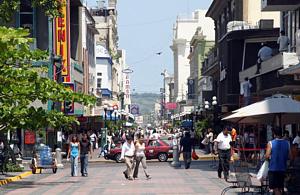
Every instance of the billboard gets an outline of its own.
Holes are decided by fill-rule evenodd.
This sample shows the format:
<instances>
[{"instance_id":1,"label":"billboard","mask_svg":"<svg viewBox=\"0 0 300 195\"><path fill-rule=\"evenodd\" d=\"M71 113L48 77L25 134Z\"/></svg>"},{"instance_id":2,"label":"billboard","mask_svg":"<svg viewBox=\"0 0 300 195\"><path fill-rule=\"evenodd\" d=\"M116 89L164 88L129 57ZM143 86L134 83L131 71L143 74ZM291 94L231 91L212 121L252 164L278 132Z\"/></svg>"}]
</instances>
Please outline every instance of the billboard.
<instances>
[{"instance_id":1,"label":"billboard","mask_svg":"<svg viewBox=\"0 0 300 195\"><path fill-rule=\"evenodd\" d=\"M71 82L70 73L70 40L69 31L70 33L69 26L70 28L69 23L70 23L69 18L69 1L65 0L61 0L63 4L61 11L63 15L64 16L55 18L55 34L54 38L55 46L55 54L59 56L61 56L62 60L61 64L62 66L62 71L61 73L63 78L63 82Z\"/></svg>"},{"instance_id":2,"label":"billboard","mask_svg":"<svg viewBox=\"0 0 300 195\"><path fill-rule=\"evenodd\" d=\"M177 103L171 102L169 102L165 104L165 108L168 110L175 110L177 107Z\"/></svg>"}]
</instances>

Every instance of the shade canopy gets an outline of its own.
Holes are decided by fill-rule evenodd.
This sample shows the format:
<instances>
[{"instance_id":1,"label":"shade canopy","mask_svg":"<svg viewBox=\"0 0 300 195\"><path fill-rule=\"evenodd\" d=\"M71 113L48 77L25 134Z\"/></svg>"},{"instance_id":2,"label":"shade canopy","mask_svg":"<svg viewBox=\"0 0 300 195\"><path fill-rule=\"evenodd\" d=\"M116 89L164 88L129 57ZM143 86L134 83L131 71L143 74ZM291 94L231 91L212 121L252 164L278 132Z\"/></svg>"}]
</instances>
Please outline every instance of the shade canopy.
<instances>
[{"instance_id":1,"label":"shade canopy","mask_svg":"<svg viewBox=\"0 0 300 195\"><path fill-rule=\"evenodd\" d=\"M230 115L221 120L225 120L237 123L254 123L271 124L276 122L276 120L283 124L291 124L300 122L300 102L287 97L273 97L264 100L236 110Z\"/></svg>"}]
</instances>

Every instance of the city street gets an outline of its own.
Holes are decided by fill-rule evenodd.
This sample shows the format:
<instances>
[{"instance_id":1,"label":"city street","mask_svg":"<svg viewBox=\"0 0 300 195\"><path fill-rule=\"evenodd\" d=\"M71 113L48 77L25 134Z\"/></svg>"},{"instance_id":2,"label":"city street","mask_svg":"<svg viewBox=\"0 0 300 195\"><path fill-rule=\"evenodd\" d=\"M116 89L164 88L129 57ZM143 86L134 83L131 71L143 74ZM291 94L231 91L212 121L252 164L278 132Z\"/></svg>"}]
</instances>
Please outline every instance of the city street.
<instances>
[{"instance_id":1,"label":"city street","mask_svg":"<svg viewBox=\"0 0 300 195\"><path fill-rule=\"evenodd\" d=\"M122 173L124 169L125 164L109 163L90 163L89 177L71 177L69 167L65 167L63 170L59 170L57 174L52 174L52 171L48 170L41 174L32 175L19 181L0 187L0 194L17 194L15 195L35 194L91 194L168 194L220 194L223 188L227 186L224 180L218 179L215 170L210 168L209 163L210 162L199 161L193 162L191 168L187 170L182 168L178 169L171 167L169 163L150 162L148 165L149 171L152 177L152 180L146 180L142 169L140 169L139 180L129 181L125 179Z\"/></svg>"}]
</instances>

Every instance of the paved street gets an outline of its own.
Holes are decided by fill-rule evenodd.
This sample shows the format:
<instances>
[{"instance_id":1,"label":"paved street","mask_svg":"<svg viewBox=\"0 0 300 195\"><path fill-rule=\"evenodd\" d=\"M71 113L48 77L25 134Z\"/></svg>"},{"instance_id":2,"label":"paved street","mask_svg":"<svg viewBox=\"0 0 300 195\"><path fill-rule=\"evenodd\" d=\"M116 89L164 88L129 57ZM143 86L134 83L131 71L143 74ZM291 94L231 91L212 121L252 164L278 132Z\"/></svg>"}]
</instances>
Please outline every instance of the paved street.
<instances>
[{"instance_id":1,"label":"paved street","mask_svg":"<svg viewBox=\"0 0 300 195\"><path fill-rule=\"evenodd\" d=\"M220 194L221 190L227 185L224 181L217 178L216 173L213 169L209 168L209 162L193 162L192 168L188 170L182 169L175 169L167 163L152 162L148 164L152 179L150 180L146 180L141 169L139 179L134 181L125 180L122 174L124 168L124 164L108 163L96 163L90 164L89 177L71 177L69 168L67 166L64 170L59 170L57 174L53 174L49 169L42 174L32 175L20 181L14 182L0 188L0 194L14 194L18 195L33 194L107 194L183 194Z\"/></svg>"}]
</instances>

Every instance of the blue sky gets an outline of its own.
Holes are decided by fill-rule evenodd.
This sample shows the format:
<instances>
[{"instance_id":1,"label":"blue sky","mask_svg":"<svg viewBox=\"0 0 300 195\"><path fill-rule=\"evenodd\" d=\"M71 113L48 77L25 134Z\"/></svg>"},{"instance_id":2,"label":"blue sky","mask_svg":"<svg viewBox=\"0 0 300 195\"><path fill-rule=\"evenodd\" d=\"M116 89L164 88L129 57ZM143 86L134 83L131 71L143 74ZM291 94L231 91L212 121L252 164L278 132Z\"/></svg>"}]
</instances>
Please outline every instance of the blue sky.
<instances>
[{"instance_id":1,"label":"blue sky","mask_svg":"<svg viewBox=\"0 0 300 195\"><path fill-rule=\"evenodd\" d=\"M131 76L131 88L133 92L153 92L158 93L163 84L161 73L166 68L168 72L173 73L173 56L170 47L172 40L172 28L178 14L189 14L196 9L207 9L213 0L118 0L118 22L119 44L119 48L125 49L127 54L127 64L135 71ZM95 0L89 0L89 5L94 4ZM162 52L162 55L156 55L157 52Z\"/></svg>"}]
</instances>

